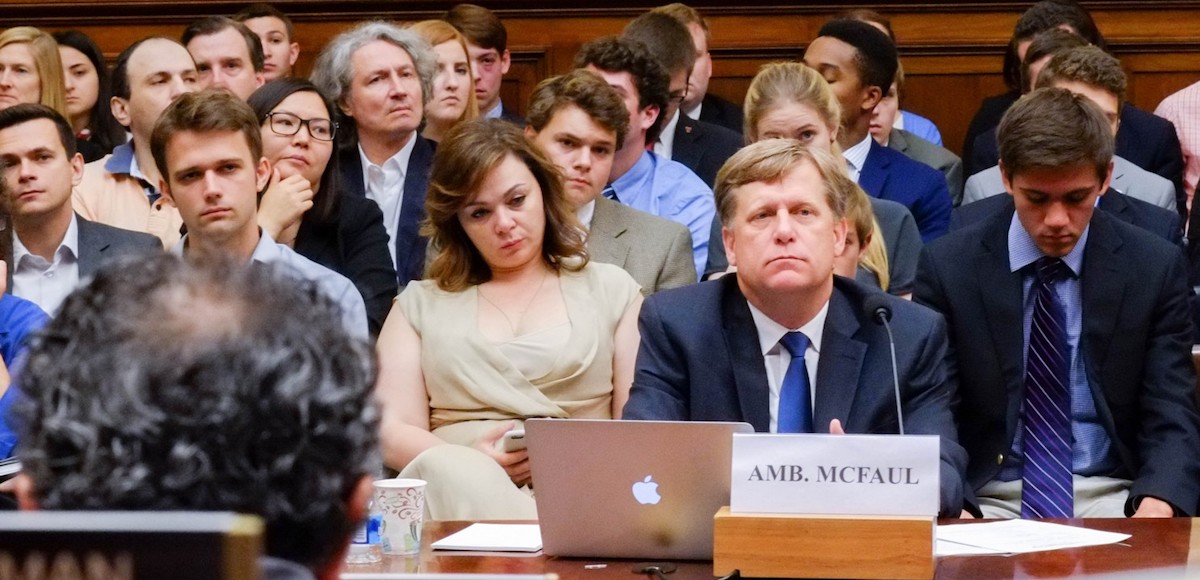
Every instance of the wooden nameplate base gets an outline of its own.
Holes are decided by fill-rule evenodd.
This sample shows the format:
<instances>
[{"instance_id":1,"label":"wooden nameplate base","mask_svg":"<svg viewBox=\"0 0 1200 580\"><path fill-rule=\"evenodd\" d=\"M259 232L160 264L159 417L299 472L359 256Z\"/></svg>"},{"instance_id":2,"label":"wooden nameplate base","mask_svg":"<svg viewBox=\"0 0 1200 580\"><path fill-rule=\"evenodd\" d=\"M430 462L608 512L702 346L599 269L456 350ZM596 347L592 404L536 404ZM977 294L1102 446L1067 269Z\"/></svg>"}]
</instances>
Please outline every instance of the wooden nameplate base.
<instances>
[{"instance_id":1,"label":"wooden nameplate base","mask_svg":"<svg viewBox=\"0 0 1200 580\"><path fill-rule=\"evenodd\" d=\"M728 507L722 507L714 518L714 576L724 576L738 569L742 577L793 578L932 579L935 571L934 542L936 518L909 516L853 516L774 514L732 514Z\"/></svg>"}]
</instances>

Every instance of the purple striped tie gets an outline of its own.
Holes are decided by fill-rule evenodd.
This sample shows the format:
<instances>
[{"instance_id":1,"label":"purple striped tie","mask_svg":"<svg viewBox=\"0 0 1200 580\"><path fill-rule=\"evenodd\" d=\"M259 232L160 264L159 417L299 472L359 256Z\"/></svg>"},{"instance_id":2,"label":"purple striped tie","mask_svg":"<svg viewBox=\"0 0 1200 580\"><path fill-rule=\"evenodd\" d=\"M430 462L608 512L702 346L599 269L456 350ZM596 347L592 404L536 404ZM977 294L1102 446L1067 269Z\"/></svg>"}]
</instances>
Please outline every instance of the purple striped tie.
<instances>
[{"instance_id":1,"label":"purple striped tie","mask_svg":"<svg viewBox=\"0 0 1200 580\"><path fill-rule=\"evenodd\" d=\"M1055 283L1070 274L1066 265L1058 258L1042 258L1037 261L1033 290L1035 297L1026 366L1023 445L1024 453L1022 507L1022 518L1068 518L1073 516L1071 401L1069 381L1069 347L1066 334L1064 309L1054 290Z\"/></svg>"}]
</instances>

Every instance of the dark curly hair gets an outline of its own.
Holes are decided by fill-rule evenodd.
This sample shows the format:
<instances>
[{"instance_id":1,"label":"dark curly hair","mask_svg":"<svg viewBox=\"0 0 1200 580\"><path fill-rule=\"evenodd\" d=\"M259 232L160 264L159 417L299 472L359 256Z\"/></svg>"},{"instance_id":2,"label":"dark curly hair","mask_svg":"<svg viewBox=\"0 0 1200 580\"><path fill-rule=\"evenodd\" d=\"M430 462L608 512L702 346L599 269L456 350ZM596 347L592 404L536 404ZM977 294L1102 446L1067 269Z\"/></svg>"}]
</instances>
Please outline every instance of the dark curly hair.
<instances>
[{"instance_id":1,"label":"dark curly hair","mask_svg":"<svg viewBox=\"0 0 1200 580\"><path fill-rule=\"evenodd\" d=\"M590 65L603 71L614 72L626 72L630 74L638 92L638 109L644 109L652 105L658 107L659 115L647 132L646 143L652 143L656 141L666 121L662 113L666 108L670 97L669 90L669 74L665 68L643 43L629 38L606 36L586 43L577 54L573 64L573 68L584 68Z\"/></svg>"},{"instance_id":2,"label":"dark curly hair","mask_svg":"<svg viewBox=\"0 0 1200 580\"><path fill-rule=\"evenodd\" d=\"M358 522L348 521L347 504L362 476L378 472L378 411L371 396L377 368L369 346L347 335L332 305L313 288L263 266L246 267L228 263L190 264L166 254L115 263L66 299L58 316L34 339L20 385L27 396L18 409L22 435L19 452L41 508L53 510L171 510L230 511L257 514L266 521L266 553L318 569L332 562Z\"/></svg>"}]
</instances>

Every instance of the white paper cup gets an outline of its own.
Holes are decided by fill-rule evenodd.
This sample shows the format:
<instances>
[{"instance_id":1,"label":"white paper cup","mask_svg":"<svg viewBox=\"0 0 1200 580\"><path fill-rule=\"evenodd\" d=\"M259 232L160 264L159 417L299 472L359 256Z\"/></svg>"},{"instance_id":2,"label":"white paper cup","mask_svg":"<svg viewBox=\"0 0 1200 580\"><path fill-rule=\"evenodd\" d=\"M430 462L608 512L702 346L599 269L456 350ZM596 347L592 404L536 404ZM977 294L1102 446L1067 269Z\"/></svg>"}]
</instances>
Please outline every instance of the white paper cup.
<instances>
[{"instance_id":1,"label":"white paper cup","mask_svg":"<svg viewBox=\"0 0 1200 580\"><path fill-rule=\"evenodd\" d=\"M374 482L374 502L373 507L382 517L380 532L383 553L391 555L410 555L419 553L421 545L421 531L425 506L425 488L428 483L422 479L392 479L378 480Z\"/></svg>"}]
</instances>

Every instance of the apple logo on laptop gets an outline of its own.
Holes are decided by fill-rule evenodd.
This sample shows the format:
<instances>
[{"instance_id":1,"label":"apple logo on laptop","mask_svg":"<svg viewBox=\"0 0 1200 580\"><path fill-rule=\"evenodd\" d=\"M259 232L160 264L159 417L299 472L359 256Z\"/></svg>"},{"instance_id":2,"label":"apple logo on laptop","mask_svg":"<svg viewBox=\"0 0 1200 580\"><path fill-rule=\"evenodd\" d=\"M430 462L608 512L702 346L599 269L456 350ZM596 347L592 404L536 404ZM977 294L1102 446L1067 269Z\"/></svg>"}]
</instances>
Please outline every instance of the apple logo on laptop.
<instances>
[{"instance_id":1,"label":"apple logo on laptop","mask_svg":"<svg viewBox=\"0 0 1200 580\"><path fill-rule=\"evenodd\" d=\"M651 475L647 475L642 481L635 482L632 486L632 492L636 500L641 504L658 504L661 499L658 489L658 483L654 482Z\"/></svg>"}]
</instances>

